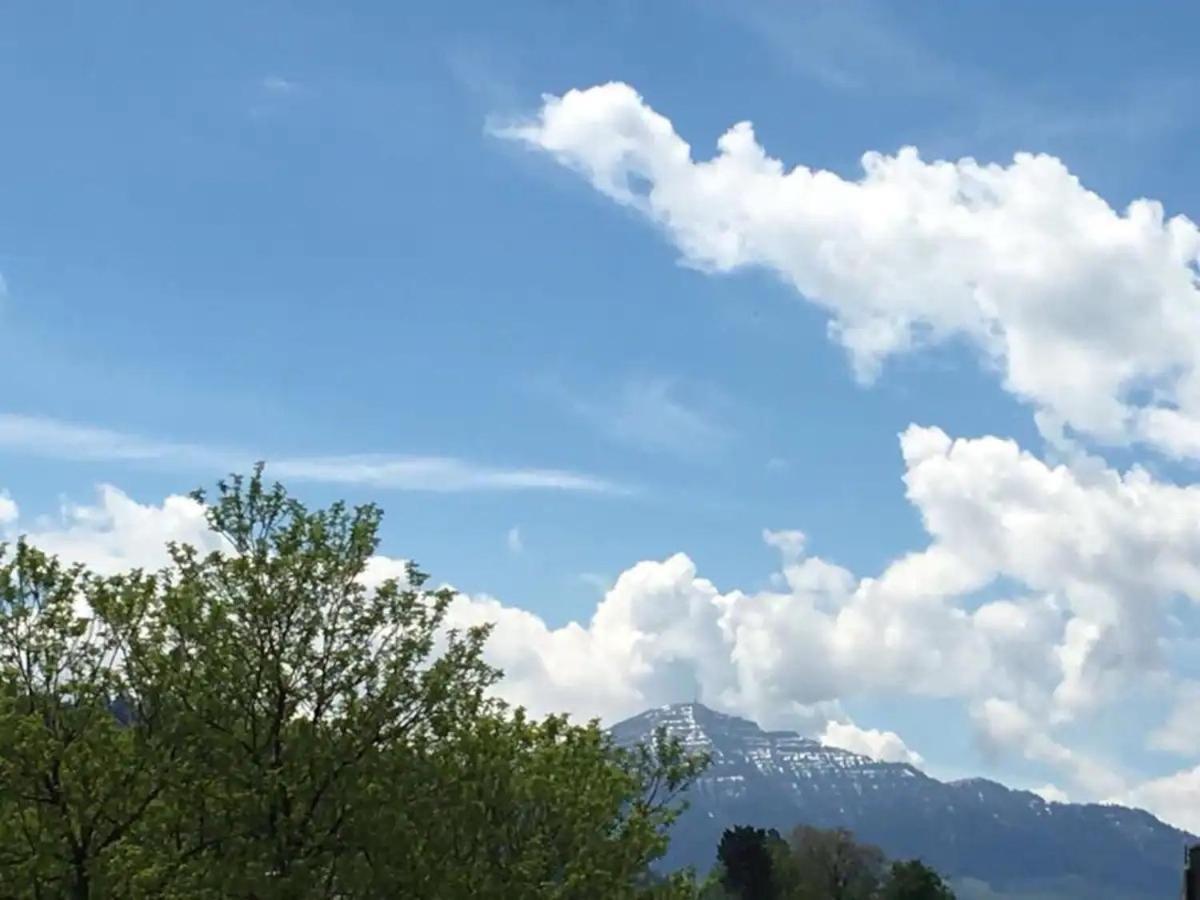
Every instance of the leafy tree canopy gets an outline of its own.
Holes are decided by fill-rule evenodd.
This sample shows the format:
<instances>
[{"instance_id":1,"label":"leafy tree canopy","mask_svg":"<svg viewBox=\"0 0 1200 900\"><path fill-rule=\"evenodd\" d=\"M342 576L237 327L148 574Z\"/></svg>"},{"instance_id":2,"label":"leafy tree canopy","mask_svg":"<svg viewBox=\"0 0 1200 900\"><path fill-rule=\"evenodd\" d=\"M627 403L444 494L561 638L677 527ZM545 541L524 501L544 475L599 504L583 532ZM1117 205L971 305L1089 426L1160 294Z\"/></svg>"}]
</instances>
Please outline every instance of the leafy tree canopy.
<instances>
[{"instance_id":1,"label":"leafy tree canopy","mask_svg":"<svg viewBox=\"0 0 1200 900\"><path fill-rule=\"evenodd\" d=\"M954 895L938 873L918 860L892 862L888 875L880 893L881 900L954 900Z\"/></svg>"},{"instance_id":2,"label":"leafy tree canopy","mask_svg":"<svg viewBox=\"0 0 1200 900\"><path fill-rule=\"evenodd\" d=\"M718 861L721 867L721 882L730 894L743 900L774 900L779 895L775 867L774 853L776 844L781 843L777 832L744 826L737 826L725 831L720 840L717 853Z\"/></svg>"},{"instance_id":3,"label":"leafy tree canopy","mask_svg":"<svg viewBox=\"0 0 1200 900\"><path fill-rule=\"evenodd\" d=\"M802 825L793 830L786 842L775 832L739 825L724 832L718 848L718 865L707 883L700 890L702 900L954 900L954 895L937 873L916 859L888 864L878 847L859 843L846 829L825 830Z\"/></svg>"},{"instance_id":4,"label":"leafy tree canopy","mask_svg":"<svg viewBox=\"0 0 1200 900\"><path fill-rule=\"evenodd\" d=\"M206 511L223 549L210 553L173 545L166 569L104 577L51 558L23 542L0 549L0 898L439 898L609 898L688 895L687 878L651 879L647 866L662 853L684 789L703 764L660 735L650 747L616 748L595 722L579 726L557 716L538 721L490 697L501 674L482 661L487 627L455 632L443 627L451 592L426 588L426 576L411 565L404 578L368 584L366 564L376 550L380 513L374 505L309 510L258 472L222 483Z\"/></svg>"}]
</instances>

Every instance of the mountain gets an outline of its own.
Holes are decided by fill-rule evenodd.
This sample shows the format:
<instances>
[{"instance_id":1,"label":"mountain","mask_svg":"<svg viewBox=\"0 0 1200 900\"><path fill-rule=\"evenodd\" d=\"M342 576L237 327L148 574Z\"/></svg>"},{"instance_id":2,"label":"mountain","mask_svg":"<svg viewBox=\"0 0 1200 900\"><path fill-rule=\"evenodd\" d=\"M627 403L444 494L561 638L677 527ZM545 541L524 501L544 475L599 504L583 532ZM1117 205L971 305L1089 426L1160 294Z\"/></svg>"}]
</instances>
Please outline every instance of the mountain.
<instances>
[{"instance_id":1,"label":"mountain","mask_svg":"<svg viewBox=\"0 0 1200 900\"><path fill-rule=\"evenodd\" d=\"M942 783L908 764L881 762L784 731L766 732L753 723L691 702L650 710L614 726L610 732L620 745L645 740L661 725L691 750L711 754L711 766L687 794L691 806L675 826L664 870L690 865L702 872L710 868L721 832L734 823L776 828L785 835L795 824L850 828L860 840L878 845L892 858L921 858L955 880L960 897L1081 898L1116 900L1178 897L1184 847L1197 839L1156 819L1147 812L1110 805L1050 803L1035 795L980 778Z\"/></svg>"}]
</instances>

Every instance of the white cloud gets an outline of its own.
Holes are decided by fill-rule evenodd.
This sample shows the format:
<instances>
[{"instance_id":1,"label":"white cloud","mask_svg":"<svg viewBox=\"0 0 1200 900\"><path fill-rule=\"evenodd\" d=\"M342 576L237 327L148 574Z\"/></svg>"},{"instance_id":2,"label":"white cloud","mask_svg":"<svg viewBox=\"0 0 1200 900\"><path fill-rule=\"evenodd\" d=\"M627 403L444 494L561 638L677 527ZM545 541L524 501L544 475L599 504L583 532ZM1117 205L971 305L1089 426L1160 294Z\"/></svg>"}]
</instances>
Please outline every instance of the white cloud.
<instances>
[{"instance_id":1,"label":"white cloud","mask_svg":"<svg viewBox=\"0 0 1200 900\"><path fill-rule=\"evenodd\" d=\"M609 577L600 573L590 572L580 572L577 577L580 581L594 588L602 593L606 593L613 585L613 580Z\"/></svg>"},{"instance_id":2,"label":"white cloud","mask_svg":"<svg viewBox=\"0 0 1200 900\"><path fill-rule=\"evenodd\" d=\"M773 531L769 529L763 529L762 538L767 545L773 547L779 551L785 560L790 562L799 560L803 558L807 540L805 534L798 530L785 530Z\"/></svg>"},{"instance_id":3,"label":"white cloud","mask_svg":"<svg viewBox=\"0 0 1200 900\"><path fill-rule=\"evenodd\" d=\"M749 123L738 123L719 139L716 157L698 162L669 120L652 110L628 84L613 83L547 98L536 118L496 132L538 148L586 176L596 189L643 214L666 232L688 264L715 273L757 266L774 272L830 315L830 334L848 350L858 378L870 382L887 358L952 338L966 338L1001 372L1006 389L1037 407L1040 425L1049 437L1066 426L1106 442L1144 441L1177 456L1200 456L1200 287L1197 282L1200 228L1182 216L1166 219L1158 202L1137 199L1122 213L1082 186L1061 161L1046 155L1018 154L1010 165L922 160L912 147L892 156L868 152L858 181L800 166L788 170L760 146Z\"/></svg>"},{"instance_id":4,"label":"white cloud","mask_svg":"<svg viewBox=\"0 0 1200 900\"><path fill-rule=\"evenodd\" d=\"M520 529L518 526L514 526L508 530L506 537L506 544L510 552L515 554L519 554L523 552L524 546Z\"/></svg>"},{"instance_id":5,"label":"white cloud","mask_svg":"<svg viewBox=\"0 0 1200 900\"><path fill-rule=\"evenodd\" d=\"M260 83L261 88L268 94L281 95L286 95L294 93L298 89L298 85L295 81L276 75L270 75L263 78Z\"/></svg>"},{"instance_id":6,"label":"white cloud","mask_svg":"<svg viewBox=\"0 0 1200 900\"><path fill-rule=\"evenodd\" d=\"M1173 709L1167 721L1149 737L1149 745L1154 748L1200 759L1200 682L1186 681L1178 685Z\"/></svg>"},{"instance_id":7,"label":"white cloud","mask_svg":"<svg viewBox=\"0 0 1200 900\"><path fill-rule=\"evenodd\" d=\"M169 560L167 544L172 541L190 544L203 551L217 549L222 542L208 529L203 506L186 496L169 496L159 505L139 503L115 487L102 485L93 504L63 504L56 518L44 518L22 528L30 544L70 561L85 563L97 571L108 574L135 568L154 570L165 566Z\"/></svg>"},{"instance_id":8,"label":"white cloud","mask_svg":"<svg viewBox=\"0 0 1200 900\"><path fill-rule=\"evenodd\" d=\"M0 526L8 525L17 521L19 517L19 508L17 504L7 492L0 491Z\"/></svg>"},{"instance_id":9,"label":"white cloud","mask_svg":"<svg viewBox=\"0 0 1200 900\"><path fill-rule=\"evenodd\" d=\"M841 722L830 720L818 739L826 745L837 747L882 761L906 763L919 767L924 764L923 758L917 753L911 750L895 732L861 728L850 722Z\"/></svg>"},{"instance_id":10,"label":"white cloud","mask_svg":"<svg viewBox=\"0 0 1200 900\"><path fill-rule=\"evenodd\" d=\"M490 652L509 675L504 690L539 709L565 708L610 719L689 696L772 724L822 728L837 712L816 720L814 711L854 696L903 687L909 695L960 698L973 709L976 728L989 749L1043 763L1082 797L1103 798L1126 789L1128 777L1108 762L1071 748L1055 734L1062 725L1119 702L1144 679L1167 673L1160 652L1166 600L1178 594L1200 599L1200 490L1155 482L1147 473L1048 466L1005 439L952 440L939 430L911 427L902 437L908 493L931 536L927 547L894 560L877 577L863 578L819 557L806 556L802 533L764 531L784 559L774 590L724 592L702 577L686 555L639 563L622 574L588 621L553 630L540 619L489 598L460 598L453 613L467 621L492 618L498 622ZM1014 595L977 604L971 598L999 578L1013 583Z\"/></svg>"},{"instance_id":11,"label":"white cloud","mask_svg":"<svg viewBox=\"0 0 1200 900\"><path fill-rule=\"evenodd\" d=\"M1150 780L1114 798L1114 802L1147 809L1169 822L1194 834L1200 834L1200 765L1167 776Z\"/></svg>"},{"instance_id":12,"label":"white cloud","mask_svg":"<svg viewBox=\"0 0 1200 900\"><path fill-rule=\"evenodd\" d=\"M267 472L273 477L289 480L361 485L400 490L446 492L500 490L554 490L593 493L627 493L628 489L601 478L565 470L540 468L500 468L447 457L355 455L349 456L314 458L278 458L268 463Z\"/></svg>"},{"instance_id":13,"label":"white cloud","mask_svg":"<svg viewBox=\"0 0 1200 900\"><path fill-rule=\"evenodd\" d=\"M443 456L360 454L324 457L269 457L267 475L285 480L360 485L388 489L440 492L499 490L556 490L595 493L625 493L627 489L604 479L582 473L550 468L501 468ZM184 443L157 440L117 431L38 417L0 413L0 448L41 457L79 461L131 462L214 472L247 471L262 454Z\"/></svg>"},{"instance_id":14,"label":"white cloud","mask_svg":"<svg viewBox=\"0 0 1200 900\"><path fill-rule=\"evenodd\" d=\"M0 448L35 456L76 461L169 461L180 466L225 468L230 463L245 465L245 460L230 452L191 444L155 440L117 431L61 421L45 417L0 413Z\"/></svg>"},{"instance_id":15,"label":"white cloud","mask_svg":"<svg viewBox=\"0 0 1200 900\"><path fill-rule=\"evenodd\" d=\"M1046 784L1032 789L1032 793L1036 794L1048 803L1066 803L1070 802L1069 794L1054 784Z\"/></svg>"},{"instance_id":16,"label":"white cloud","mask_svg":"<svg viewBox=\"0 0 1200 900\"><path fill-rule=\"evenodd\" d=\"M1177 593L1200 600L1200 486L1181 487L1156 481L1138 467L1124 474L1108 469L1051 467L1022 450L1012 441L995 438L952 441L938 429L910 428L902 437L908 497L920 511L934 543L913 561L925 568L933 558L942 558L963 586L981 585L1003 575L1047 597L1046 605L984 609L988 626L997 636L1041 633L1058 613L1066 620L1052 659L1026 659L1026 665L1052 666L1060 676L1053 698L1056 715L1066 718L1119 690L1123 678L1163 668L1160 645L1166 601ZM1004 623L1008 617L1028 617L1021 625Z\"/></svg>"},{"instance_id":17,"label":"white cloud","mask_svg":"<svg viewBox=\"0 0 1200 900\"><path fill-rule=\"evenodd\" d=\"M1109 767L1068 748L1048 735L1044 723L1037 722L1028 712L1012 701L990 698L972 708L972 715L978 727L980 736L991 749L1003 752L1015 752L1032 761L1047 764L1079 784L1091 797L1102 797L1125 790L1125 781Z\"/></svg>"}]
</instances>

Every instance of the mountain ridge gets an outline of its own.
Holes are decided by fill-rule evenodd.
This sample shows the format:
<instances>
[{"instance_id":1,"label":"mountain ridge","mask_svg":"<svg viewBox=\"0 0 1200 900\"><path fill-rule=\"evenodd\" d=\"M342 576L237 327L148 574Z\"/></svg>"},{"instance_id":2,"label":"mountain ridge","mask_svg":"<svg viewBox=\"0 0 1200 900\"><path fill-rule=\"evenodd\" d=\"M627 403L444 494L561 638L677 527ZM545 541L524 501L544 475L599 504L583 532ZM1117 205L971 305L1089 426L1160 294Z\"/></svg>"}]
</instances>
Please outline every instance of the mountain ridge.
<instances>
[{"instance_id":1,"label":"mountain ridge","mask_svg":"<svg viewBox=\"0 0 1200 900\"><path fill-rule=\"evenodd\" d=\"M721 831L732 824L750 824L787 831L799 824L850 828L862 840L879 845L891 858L921 857L970 889L963 896L991 897L1136 898L1177 895L1183 847L1195 838L1141 810L1114 805L1060 803L980 777L941 781L906 763L884 762L787 731L766 731L747 718L721 713L695 702L658 706L611 726L610 733L619 745L646 739L661 725L690 751L710 753L710 766L688 793L690 807L675 827L664 869L692 865L702 872L710 868Z\"/></svg>"}]
</instances>

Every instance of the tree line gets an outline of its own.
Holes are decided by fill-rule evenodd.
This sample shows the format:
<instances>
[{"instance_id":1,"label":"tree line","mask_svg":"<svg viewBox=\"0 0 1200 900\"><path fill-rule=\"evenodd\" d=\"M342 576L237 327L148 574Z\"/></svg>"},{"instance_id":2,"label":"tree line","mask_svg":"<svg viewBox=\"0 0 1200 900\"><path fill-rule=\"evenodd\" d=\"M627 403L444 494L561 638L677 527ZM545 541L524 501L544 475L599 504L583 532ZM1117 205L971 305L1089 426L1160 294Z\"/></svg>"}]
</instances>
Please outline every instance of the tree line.
<instances>
[{"instance_id":1,"label":"tree line","mask_svg":"<svg viewBox=\"0 0 1200 900\"><path fill-rule=\"evenodd\" d=\"M786 840L776 831L746 826L733 827L724 831L717 849L718 865L698 894L704 900L954 900L954 894L938 873L918 860L887 861L880 848L858 842L847 829L821 829L802 825L795 828Z\"/></svg>"},{"instance_id":2,"label":"tree line","mask_svg":"<svg viewBox=\"0 0 1200 900\"><path fill-rule=\"evenodd\" d=\"M47 555L22 540L0 547L0 900L139 900L453 898L809 898L801 843L737 829L723 841L717 875L700 885L690 873L654 874L686 790L706 764L661 733L639 747L617 747L596 721L579 725L562 716L532 717L493 698L501 674L482 659L489 628L445 629L451 591L428 589L426 575L410 564L403 576L371 585L364 576L378 545L381 512L375 505L310 510L279 486L265 483L260 466L251 477L220 482L212 499L196 492L222 548L205 554L188 545L170 545L167 567L105 576Z\"/></svg>"}]
</instances>

